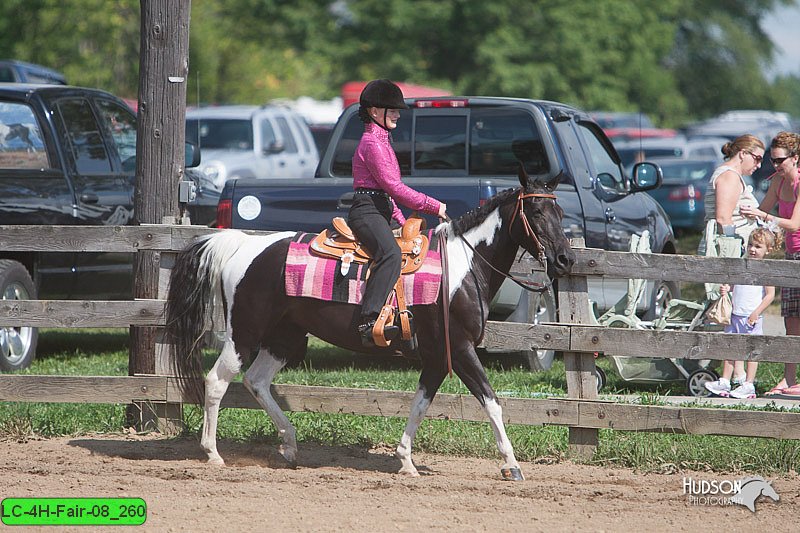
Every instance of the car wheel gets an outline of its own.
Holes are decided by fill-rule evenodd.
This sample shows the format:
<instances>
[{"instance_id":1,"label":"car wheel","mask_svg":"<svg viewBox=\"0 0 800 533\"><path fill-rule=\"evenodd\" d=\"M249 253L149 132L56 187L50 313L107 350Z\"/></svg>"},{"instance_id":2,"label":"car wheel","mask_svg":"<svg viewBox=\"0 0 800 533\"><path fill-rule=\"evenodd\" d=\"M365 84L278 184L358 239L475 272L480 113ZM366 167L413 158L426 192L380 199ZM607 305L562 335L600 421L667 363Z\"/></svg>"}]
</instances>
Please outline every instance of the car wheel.
<instances>
[{"instance_id":1,"label":"car wheel","mask_svg":"<svg viewBox=\"0 0 800 533\"><path fill-rule=\"evenodd\" d=\"M674 298L680 298L680 290L676 282L670 281L657 281L654 288L651 300L650 305L644 316L645 320L654 320L663 316L670 301Z\"/></svg>"},{"instance_id":2,"label":"car wheel","mask_svg":"<svg viewBox=\"0 0 800 533\"><path fill-rule=\"evenodd\" d=\"M34 359L38 338L38 329L31 327L21 327L1 326L0 331L0 371L13 371L27 368ZM37 298L34 284L26 268L17 261L9 260L0 260L0 294L3 300L28 300Z\"/></svg>"},{"instance_id":3,"label":"car wheel","mask_svg":"<svg viewBox=\"0 0 800 533\"><path fill-rule=\"evenodd\" d=\"M557 321L555 296L552 287L543 293L523 291L517 310L507 320L537 324ZM532 371L544 371L549 370L555 357L555 350L540 349L538 350L526 350L513 354L522 358L523 363Z\"/></svg>"}]
</instances>

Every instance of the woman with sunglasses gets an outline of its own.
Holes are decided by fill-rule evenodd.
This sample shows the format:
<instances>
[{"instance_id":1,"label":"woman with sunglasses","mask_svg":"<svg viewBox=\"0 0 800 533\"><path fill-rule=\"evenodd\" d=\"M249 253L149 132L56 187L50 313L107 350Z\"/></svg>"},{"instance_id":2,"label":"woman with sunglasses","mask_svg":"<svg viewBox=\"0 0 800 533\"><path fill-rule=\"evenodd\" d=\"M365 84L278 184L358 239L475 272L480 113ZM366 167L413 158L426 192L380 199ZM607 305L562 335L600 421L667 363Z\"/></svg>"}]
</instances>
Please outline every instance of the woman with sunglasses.
<instances>
[{"instance_id":1,"label":"woman with sunglasses","mask_svg":"<svg viewBox=\"0 0 800 533\"><path fill-rule=\"evenodd\" d=\"M785 231L785 259L800 260L800 204L797 200L800 187L800 172L798 168L798 155L800 151L800 135L789 132L781 132L773 140L770 147L770 157L776 171L771 178L769 189L758 208L743 208L741 212L747 216L757 217L769 224L777 225ZM800 288L781 288L781 314L784 318L786 335L800 335ZM800 397L800 388L797 384L796 371L797 363L786 363L784 371L784 378L766 395L779 395L793 397ZM777 204L778 217L770 213Z\"/></svg>"},{"instance_id":2,"label":"woman with sunglasses","mask_svg":"<svg viewBox=\"0 0 800 533\"><path fill-rule=\"evenodd\" d=\"M725 163L717 168L710 178L704 201L706 228L698 248L699 255L705 255L706 237L709 231L724 235L741 237L743 245L747 242L750 234L757 226L755 219L746 217L740 210L744 205L754 206L758 204L751 187L745 183L743 176L752 174L760 165L763 159L765 147L762 141L750 134L746 134L724 144L721 150L725 158Z\"/></svg>"}]
</instances>

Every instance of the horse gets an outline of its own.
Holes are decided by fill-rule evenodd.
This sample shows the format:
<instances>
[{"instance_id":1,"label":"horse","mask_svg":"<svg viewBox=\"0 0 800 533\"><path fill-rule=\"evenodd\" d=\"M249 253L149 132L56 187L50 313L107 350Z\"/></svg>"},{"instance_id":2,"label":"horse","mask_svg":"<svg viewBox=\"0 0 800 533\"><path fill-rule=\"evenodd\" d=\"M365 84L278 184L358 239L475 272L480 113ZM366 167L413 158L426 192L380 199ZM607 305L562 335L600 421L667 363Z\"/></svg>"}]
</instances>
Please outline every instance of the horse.
<instances>
[{"instance_id":1,"label":"horse","mask_svg":"<svg viewBox=\"0 0 800 533\"><path fill-rule=\"evenodd\" d=\"M198 237L177 254L167 295L165 335L171 344L173 368L183 397L205 406L201 444L211 465L225 465L215 442L220 403L232 379L246 366L243 383L274 423L282 440L278 450L291 467L297 467L296 431L269 391L272 379L284 366L302 362L309 333L333 345L357 352L392 354L392 347L363 348L356 327L361 305L286 296L284 273L288 249L296 232L283 232L262 236L248 235L235 229ZM507 276L520 247L543 262L549 279L569 274L576 258L561 227L563 212L553 193L560 179L560 174L548 182L532 181L520 164L519 186L496 194L483 205L454 220L438 223L434 232L446 249L449 281L449 317L445 325L441 290L434 304L410 307L416 325L421 372L405 429L395 454L401 464L400 473L419 476L411 456L412 441L450 366L487 412L503 462L501 473L504 479L524 480L503 423L501 406L475 351L482 339L491 300ZM221 354L202 382L201 343L212 298L221 298L227 331ZM448 361L445 334L449 331L450 365Z\"/></svg>"},{"instance_id":2,"label":"horse","mask_svg":"<svg viewBox=\"0 0 800 533\"><path fill-rule=\"evenodd\" d=\"M751 512L755 512L755 504L757 499L762 495L770 498L774 501L779 501L780 497L772 486L771 483L760 476L750 476L739 481L741 488L739 492L730 499L732 503L747 507Z\"/></svg>"}]
</instances>

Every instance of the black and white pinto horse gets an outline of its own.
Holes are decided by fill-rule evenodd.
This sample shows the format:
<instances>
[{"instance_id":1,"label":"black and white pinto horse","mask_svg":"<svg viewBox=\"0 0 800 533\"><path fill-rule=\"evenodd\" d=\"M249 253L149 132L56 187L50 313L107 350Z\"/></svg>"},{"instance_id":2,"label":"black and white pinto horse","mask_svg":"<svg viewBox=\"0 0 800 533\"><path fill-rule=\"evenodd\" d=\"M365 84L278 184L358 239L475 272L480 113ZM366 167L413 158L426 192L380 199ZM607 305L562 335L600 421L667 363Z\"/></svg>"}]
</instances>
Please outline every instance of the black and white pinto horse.
<instances>
[{"instance_id":1,"label":"black and white pinto horse","mask_svg":"<svg viewBox=\"0 0 800 533\"><path fill-rule=\"evenodd\" d=\"M232 230L202 237L181 251L172 270L167 305L167 334L174 350L172 359L183 394L188 399L204 405L204 423L201 442L211 464L225 464L215 445L219 406L231 380L245 367L244 384L271 418L281 438L280 453L292 466L296 465L296 431L271 395L270 384L279 369L304 359L307 332L333 345L355 351L365 351L355 328L361 306L286 296L284 266L294 231L256 237ZM441 238L445 234L449 281L449 329L452 369L485 409L493 429L497 445L504 462L501 471L505 479L524 479L503 423L501 406L474 349L482 338L490 302L512 266L520 246L545 263L550 278L568 274L576 258L561 227L563 213L552 192L558 183L558 176L549 183L531 182L523 168L519 169L521 188L503 191L478 208L453 221L440 224L435 230ZM411 457L412 442L430 404L448 372L441 290L436 304L412 307L418 338L422 370L405 430L395 453L401 463L400 474L419 475ZM208 304L220 290L226 318L226 339L221 354L205 378L204 400L200 343L207 319ZM387 353L392 348L375 348L372 353Z\"/></svg>"}]
</instances>

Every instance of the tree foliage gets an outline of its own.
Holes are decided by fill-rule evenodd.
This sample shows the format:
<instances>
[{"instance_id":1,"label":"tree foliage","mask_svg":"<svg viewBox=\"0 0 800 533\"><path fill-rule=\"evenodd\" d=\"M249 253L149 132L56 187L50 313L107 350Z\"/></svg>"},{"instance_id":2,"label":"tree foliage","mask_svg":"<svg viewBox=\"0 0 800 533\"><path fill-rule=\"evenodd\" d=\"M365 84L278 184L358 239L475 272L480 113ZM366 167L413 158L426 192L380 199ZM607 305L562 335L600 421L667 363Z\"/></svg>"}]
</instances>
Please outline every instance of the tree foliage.
<instances>
[{"instance_id":1,"label":"tree foliage","mask_svg":"<svg viewBox=\"0 0 800 533\"><path fill-rule=\"evenodd\" d=\"M770 82L765 73L775 49L761 26L762 15L793 0L512 0L481 2L466 0L195 0L192 4L188 103L262 103L274 98L304 96L332 98L346 81L380 77L440 87L462 94L484 94L541 98L567 102L587 109L644 110L663 125L674 125L734 108L770 108L800 113L799 77L789 75ZM71 83L101 87L125 97L136 97L138 82L139 6L137 0L6 0L0 4L0 55L43 64L64 71Z\"/></svg>"}]
</instances>

